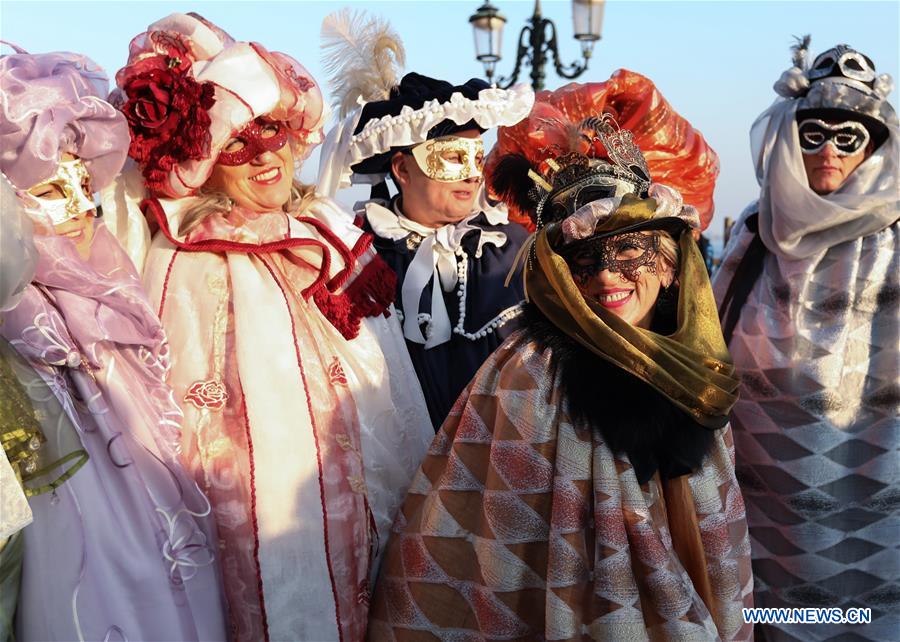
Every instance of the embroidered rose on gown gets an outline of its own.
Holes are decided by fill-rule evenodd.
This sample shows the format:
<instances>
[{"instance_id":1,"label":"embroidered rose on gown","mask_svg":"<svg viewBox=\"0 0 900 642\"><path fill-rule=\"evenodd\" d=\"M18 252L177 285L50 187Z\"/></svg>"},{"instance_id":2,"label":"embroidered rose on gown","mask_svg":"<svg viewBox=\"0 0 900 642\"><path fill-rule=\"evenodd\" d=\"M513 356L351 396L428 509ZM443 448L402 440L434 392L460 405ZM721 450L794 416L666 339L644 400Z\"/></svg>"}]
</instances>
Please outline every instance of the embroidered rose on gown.
<instances>
[{"instance_id":1,"label":"embroidered rose on gown","mask_svg":"<svg viewBox=\"0 0 900 642\"><path fill-rule=\"evenodd\" d=\"M192 384L185 396L184 400L193 404L196 408L200 409L221 410L227 401L228 395L223 384L214 380L207 381L199 381Z\"/></svg>"},{"instance_id":2,"label":"embroidered rose on gown","mask_svg":"<svg viewBox=\"0 0 900 642\"><path fill-rule=\"evenodd\" d=\"M345 387L348 383L344 370L338 358L339 357L334 357L329 365L328 370L330 383L334 386L340 385Z\"/></svg>"}]
</instances>

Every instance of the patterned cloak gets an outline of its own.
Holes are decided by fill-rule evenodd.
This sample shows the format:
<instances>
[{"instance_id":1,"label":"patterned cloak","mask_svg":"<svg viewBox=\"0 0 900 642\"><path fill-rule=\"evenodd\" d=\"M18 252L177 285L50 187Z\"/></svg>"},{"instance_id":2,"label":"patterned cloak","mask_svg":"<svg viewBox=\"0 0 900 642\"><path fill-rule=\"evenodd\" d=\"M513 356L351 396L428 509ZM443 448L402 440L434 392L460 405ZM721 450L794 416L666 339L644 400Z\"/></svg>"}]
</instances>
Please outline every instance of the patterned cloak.
<instances>
[{"instance_id":1,"label":"patterned cloak","mask_svg":"<svg viewBox=\"0 0 900 642\"><path fill-rule=\"evenodd\" d=\"M750 639L751 629L741 621L741 606L751 606L752 585L744 507L734 474L730 429L720 430L702 467L683 480L682 493L668 493L657 477L640 486L627 456L615 456L595 431L575 424L551 350L541 350L520 331L511 336L485 363L438 433L397 518L375 592L368 634L371 640L525 640ZM674 511L690 512L698 525L701 568L696 585L675 549L668 515Z\"/></svg>"},{"instance_id":2,"label":"patterned cloak","mask_svg":"<svg viewBox=\"0 0 900 642\"><path fill-rule=\"evenodd\" d=\"M766 640L813 640L834 639L897 640L900 627L900 406L898 348L900 344L900 224L896 223L880 232L836 245L807 259L789 260L769 252L744 304L729 347L742 381L740 398L731 415L738 462L737 473L747 505L756 589L755 602L758 607L871 607L871 625L804 624L786 625L766 632ZM735 277L735 269L754 235L744 222L755 209L750 207L736 227L713 285L719 302Z\"/></svg>"}]
</instances>

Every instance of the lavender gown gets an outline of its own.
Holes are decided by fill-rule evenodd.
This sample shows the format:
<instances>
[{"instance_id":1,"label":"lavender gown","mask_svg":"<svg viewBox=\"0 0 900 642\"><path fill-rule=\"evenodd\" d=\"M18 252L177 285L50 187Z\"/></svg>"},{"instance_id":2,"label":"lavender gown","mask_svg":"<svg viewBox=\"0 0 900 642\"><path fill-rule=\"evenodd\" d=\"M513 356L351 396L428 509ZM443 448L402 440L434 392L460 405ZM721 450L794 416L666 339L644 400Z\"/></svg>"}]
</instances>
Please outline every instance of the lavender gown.
<instances>
[{"instance_id":1,"label":"lavender gown","mask_svg":"<svg viewBox=\"0 0 900 642\"><path fill-rule=\"evenodd\" d=\"M0 333L27 359L52 390L76 426L91 460L69 481L53 493L30 499L35 521L23 531L25 551L17 619L17 636L24 640L225 640L223 611L208 502L178 463L181 414L165 381L169 351L159 321L149 305L131 261L102 223L97 223L90 258L82 261L70 240L60 237L34 237L39 256L35 279L16 308L0 315Z\"/></svg>"}]
</instances>

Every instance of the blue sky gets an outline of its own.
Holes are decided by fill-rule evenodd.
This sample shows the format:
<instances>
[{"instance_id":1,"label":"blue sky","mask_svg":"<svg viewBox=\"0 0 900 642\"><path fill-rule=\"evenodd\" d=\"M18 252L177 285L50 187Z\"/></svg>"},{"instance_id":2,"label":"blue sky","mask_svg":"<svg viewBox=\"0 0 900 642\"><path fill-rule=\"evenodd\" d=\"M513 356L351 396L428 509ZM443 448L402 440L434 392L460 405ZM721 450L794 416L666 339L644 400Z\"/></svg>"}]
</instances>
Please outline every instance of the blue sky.
<instances>
[{"instance_id":1,"label":"blue sky","mask_svg":"<svg viewBox=\"0 0 900 642\"><path fill-rule=\"evenodd\" d=\"M708 234L720 237L724 216L736 216L757 195L758 187L751 166L748 132L752 121L776 98L771 86L790 65L791 36L811 33L813 55L842 41L861 50L874 60L879 72L888 72L897 80L900 63L900 2L826 2L744 2L608 0L602 38L596 45L589 71L578 80L601 81L621 66L651 77L674 108L699 128L720 156L722 172L716 190L716 214ZM253 40L295 56L320 82L324 82L319 50L319 29L324 16L345 6L379 14L389 19L404 41L407 53L407 69L459 83L484 71L474 59L473 37L468 18L483 0L441 0L343 2L335 1L200 2L168 1L49 2L1 0L0 36L34 53L66 49L89 55L112 75L126 61L128 41L158 19L174 11L197 11L239 40ZM511 71L517 34L534 7L531 0L492 0L508 19L500 75ZM543 0L543 14L556 22L563 61L572 63L581 53L572 36L571 10L569 1ZM318 155L312 155L301 174L306 181L314 178ZM363 194L355 189L342 193L340 200L350 203ZM552 88L566 83L548 69L547 86ZM891 102L898 107L897 88Z\"/></svg>"}]
</instances>

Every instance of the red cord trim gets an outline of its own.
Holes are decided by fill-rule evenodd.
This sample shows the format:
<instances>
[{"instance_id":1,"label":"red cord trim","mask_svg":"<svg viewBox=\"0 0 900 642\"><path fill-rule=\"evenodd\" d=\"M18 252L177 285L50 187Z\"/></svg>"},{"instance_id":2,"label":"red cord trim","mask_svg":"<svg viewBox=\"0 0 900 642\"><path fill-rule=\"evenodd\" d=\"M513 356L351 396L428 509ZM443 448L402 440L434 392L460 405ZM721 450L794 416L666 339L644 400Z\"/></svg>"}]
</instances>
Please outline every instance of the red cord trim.
<instances>
[{"instance_id":1,"label":"red cord trim","mask_svg":"<svg viewBox=\"0 0 900 642\"><path fill-rule=\"evenodd\" d=\"M211 83L217 88L233 96L237 100L244 105L245 108L249 111L251 116L250 121L254 120L257 116L254 110L248 102L247 102L239 95L234 91L228 88L217 83Z\"/></svg>"},{"instance_id":2,"label":"red cord trim","mask_svg":"<svg viewBox=\"0 0 900 642\"><path fill-rule=\"evenodd\" d=\"M297 217L298 222L304 223L309 225L318 231L326 240L329 244L335 248L343 260L345 265L344 268L329 281L326 287L332 292L336 291L342 284L346 282L352 273L353 268L358 255L354 255L353 251L329 228L323 222L311 217Z\"/></svg>"},{"instance_id":3,"label":"red cord trim","mask_svg":"<svg viewBox=\"0 0 900 642\"><path fill-rule=\"evenodd\" d=\"M176 248L168 265L164 279L160 302L157 315L161 322L168 289L169 281L170 277L175 261L180 250Z\"/></svg>"},{"instance_id":4,"label":"red cord trim","mask_svg":"<svg viewBox=\"0 0 900 642\"><path fill-rule=\"evenodd\" d=\"M340 641L343 642L344 638L341 623L340 608L331 559L328 532L328 515L325 500L323 478L323 468L318 434L307 382L296 338L296 328L289 300L283 287L271 266L263 257L259 257L280 290L284 299L291 320L292 338L295 349L295 353L312 425L313 436L315 442L321 505L323 513L324 541L326 560L336 612L336 623Z\"/></svg>"},{"instance_id":5,"label":"red cord trim","mask_svg":"<svg viewBox=\"0 0 900 642\"><path fill-rule=\"evenodd\" d=\"M357 241L352 250L354 256L358 258L370 248L374 239L374 235L370 233L363 233Z\"/></svg>"},{"instance_id":6,"label":"red cord trim","mask_svg":"<svg viewBox=\"0 0 900 642\"><path fill-rule=\"evenodd\" d=\"M358 239L353 248L348 251L352 259L346 264L350 266L354 265L369 248L373 242L374 236L365 232ZM350 269L345 269L331 279L328 284L328 289L333 292L346 283L352 272Z\"/></svg>"},{"instance_id":7,"label":"red cord trim","mask_svg":"<svg viewBox=\"0 0 900 642\"><path fill-rule=\"evenodd\" d=\"M261 610L264 638L268 642L269 634L265 604L263 581L261 573L261 567L259 559L259 550L260 546L258 521L256 508L257 504L256 496L254 451L249 418L243 389L241 387L241 399L245 429L247 439L250 465L250 486L252 523L254 538L253 554L256 565L257 589Z\"/></svg>"},{"instance_id":8,"label":"red cord trim","mask_svg":"<svg viewBox=\"0 0 900 642\"><path fill-rule=\"evenodd\" d=\"M377 254L341 294L333 292L348 280L358 259L371 245L373 238L371 234L362 234L351 250L321 221L302 216L296 220L309 224L322 234L325 238L345 259L345 267L329 281L327 277L331 266L329 245L317 239L291 238L260 244L253 244L215 239L190 242L180 241L173 236L168 225L168 220L160 203L154 198L147 198L140 204L146 216L152 213L165 237L178 248L189 251L236 252L255 254L262 258L262 254L300 247L319 247L322 251L322 262L317 276L313 283L300 293L307 300L311 297L328 320L349 340L357 336L362 318L386 313L395 296L396 275ZM308 263L291 253L284 253L283 257L292 263L309 267Z\"/></svg>"}]
</instances>

